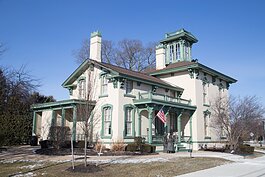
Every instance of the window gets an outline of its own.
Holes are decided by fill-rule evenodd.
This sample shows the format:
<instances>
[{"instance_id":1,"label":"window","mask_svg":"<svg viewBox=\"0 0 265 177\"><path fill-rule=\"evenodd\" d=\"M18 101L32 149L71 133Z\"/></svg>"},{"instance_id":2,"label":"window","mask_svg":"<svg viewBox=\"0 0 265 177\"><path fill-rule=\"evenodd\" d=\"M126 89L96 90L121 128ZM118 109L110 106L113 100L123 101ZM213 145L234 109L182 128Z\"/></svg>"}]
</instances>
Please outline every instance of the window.
<instances>
[{"instance_id":1,"label":"window","mask_svg":"<svg viewBox=\"0 0 265 177\"><path fill-rule=\"evenodd\" d=\"M174 58L174 48L173 44L171 45L170 46L170 63L172 63Z\"/></svg>"},{"instance_id":2,"label":"window","mask_svg":"<svg viewBox=\"0 0 265 177\"><path fill-rule=\"evenodd\" d=\"M177 43L176 48L176 59L179 60L180 60L180 45L181 44Z\"/></svg>"},{"instance_id":3,"label":"window","mask_svg":"<svg viewBox=\"0 0 265 177\"><path fill-rule=\"evenodd\" d=\"M133 113L133 108L129 107L128 106L125 110L125 136L132 136L132 130L133 132L132 127L132 120L133 116L132 111Z\"/></svg>"},{"instance_id":4,"label":"window","mask_svg":"<svg viewBox=\"0 0 265 177\"><path fill-rule=\"evenodd\" d=\"M208 104L208 87L209 87L207 83L205 82L203 82L203 104Z\"/></svg>"},{"instance_id":5,"label":"window","mask_svg":"<svg viewBox=\"0 0 265 177\"><path fill-rule=\"evenodd\" d=\"M210 114L208 113L204 113L204 128L205 138L210 137L209 124Z\"/></svg>"},{"instance_id":6,"label":"window","mask_svg":"<svg viewBox=\"0 0 265 177\"><path fill-rule=\"evenodd\" d=\"M184 47L185 47L184 51L185 49L185 53L184 56L185 54L185 59L189 59L190 57L190 53L189 49L190 51L190 46L188 42L186 42Z\"/></svg>"},{"instance_id":7,"label":"window","mask_svg":"<svg viewBox=\"0 0 265 177\"><path fill-rule=\"evenodd\" d=\"M111 114L111 110L112 110L110 106L106 107L104 107L103 110L103 135L106 136L110 136L111 134L112 129L111 128L111 119L112 115Z\"/></svg>"},{"instance_id":8,"label":"window","mask_svg":"<svg viewBox=\"0 0 265 177\"><path fill-rule=\"evenodd\" d=\"M126 82L126 94L131 94L132 93L133 85L133 81L129 80L128 80Z\"/></svg>"},{"instance_id":9,"label":"window","mask_svg":"<svg viewBox=\"0 0 265 177\"><path fill-rule=\"evenodd\" d=\"M78 85L79 94L79 98L81 98L85 99L86 95L86 83L85 79L81 79L83 80L79 80Z\"/></svg>"},{"instance_id":10,"label":"window","mask_svg":"<svg viewBox=\"0 0 265 177\"><path fill-rule=\"evenodd\" d=\"M101 95L107 95L108 93L108 89L107 86L108 88L108 83L107 76L106 75L102 75L101 80Z\"/></svg>"}]
</instances>

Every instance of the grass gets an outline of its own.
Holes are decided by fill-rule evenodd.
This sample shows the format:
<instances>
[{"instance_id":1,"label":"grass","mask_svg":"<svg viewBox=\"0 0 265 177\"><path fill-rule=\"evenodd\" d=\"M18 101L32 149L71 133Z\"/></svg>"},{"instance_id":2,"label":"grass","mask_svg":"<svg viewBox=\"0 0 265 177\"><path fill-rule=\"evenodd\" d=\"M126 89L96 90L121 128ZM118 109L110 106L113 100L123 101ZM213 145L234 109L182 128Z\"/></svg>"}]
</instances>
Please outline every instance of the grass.
<instances>
[{"instance_id":1,"label":"grass","mask_svg":"<svg viewBox=\"0 0 265 177\"><path fill-rule=\"evenodd\" d=\"M50 164L43 162L44 163L41 167L37 167L34 169L22 169L19 167L33 164L28 162L18 163L8 163L6 164L0 163L0 176L7 176L21 172L28 173L26 172L31 172L39 176L43 175L50 177L62 176L66 177L75 176L97 177L96 176L121 177L139 176L143 177L152 176L162 176L160 177L174 176L178 175L192 172L209 168L231 162L226 160L218 158L205 158L201 157L191 158L183 157L181 158L172 159L168 162L155 162L149 163L127 164L102 164L96 167L94 164L89 164L90 167L88 172L72 171L66 170L71 168L71 164L70 162L58 164ZM80 167L84 165L80 163L75 166Z\"/></svg>"}]
</instances>

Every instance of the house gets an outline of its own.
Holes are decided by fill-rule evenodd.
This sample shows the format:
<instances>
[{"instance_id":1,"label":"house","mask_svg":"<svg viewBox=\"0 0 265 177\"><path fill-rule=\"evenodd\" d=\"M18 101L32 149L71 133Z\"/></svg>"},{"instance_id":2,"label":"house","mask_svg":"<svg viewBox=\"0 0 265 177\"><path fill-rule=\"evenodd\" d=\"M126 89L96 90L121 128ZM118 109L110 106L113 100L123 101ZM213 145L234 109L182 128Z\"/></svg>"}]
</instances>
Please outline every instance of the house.
<instances>
[{"instance_id":1,"label":"house","mask_svg":"<svg viewBox=\"0 0 265 177\"><path fill-rule=\"evenodd\" d=\"M89 120L89 130L93 140L99 138L101 142L108 146L115 141L122 140L126 143L133 142L133 138L137 136L144 137L147 143L156 145L158 150L162 148L164 133L173 133L177 138L177 151L186 150L191 148L196 150L203 144L219 143L226 140L225 133L221 133L214 128L210 126L211 120L211 101L220 96L228 96L228 91L230 84L235 83L236 80L224 74L202 64L192 58L192 46L199 41L189 32L183 29L181 29L175 32L166 34L165 37L156 48L156 68L145 73L132 71L106 63L101 61L101 42L102 38L100 32L94 32L91 34L90 53L90 59L83 62L65 81L62 86L69 90L70 99L68 100L42 104L37 104L32 106L34 113L32 134L38 135L42 139L48 139L50 127L54 125L69 127L74 141L79 141L84 139L83 123L84 117L88 116ZM88 102L92 108L88 115L81 116L80 111ZM155 115L163 110L166 117L166 123Z\"/></svg>"}]
</instances>

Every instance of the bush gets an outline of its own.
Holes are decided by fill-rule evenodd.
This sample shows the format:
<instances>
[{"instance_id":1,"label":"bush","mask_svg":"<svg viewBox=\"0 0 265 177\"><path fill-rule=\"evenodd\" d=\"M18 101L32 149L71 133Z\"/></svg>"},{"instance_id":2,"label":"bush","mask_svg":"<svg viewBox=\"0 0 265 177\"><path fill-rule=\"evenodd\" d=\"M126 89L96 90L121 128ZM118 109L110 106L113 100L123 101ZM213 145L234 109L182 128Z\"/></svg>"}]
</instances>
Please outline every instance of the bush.
<instances>
[{"instance_id":1,"label":"bush","mask_svg":"<svg viewBox=\"0 0 265 177\"><path fill-rule=\"evenodd\" d=\"M239 153L248 154L253 154L254 152L254 147L247 145L241 145L238 147L238 151Z\"/></svg>"},{"instance_id":2,"label":"bush","mask_svg":"<svg viewBox=\"0 0 265 177\"><path fill-rule=\"evenodd\" d=\"M154 153L156 149L156 146L154 146L147 144L142 144L141 147L141 151L143 152L150 153Z\"/></svg>"},{"instance_id":3,"label":"bush","mask_svg":"<svg viewBox=\"0 0 265 177\"><path fill-rule=\"evenodd\" d=\"M112 144L111 151L115 151L113 152L120 151L124 151L125 149L125 145L123 141L121 140L116 140L118 141L114 141Z\"/></svg>"},{"instance_id":4,"label":"bush","mask_svg":"<svg viewBox=\"0 0 265 177\"><path fill-rule=\"evenodd\" d=\"M127 151L134 152L138 150L138 144L134 143L130 144L128 144L125 149Z\"/></svg>"},{"instance_id":5,"label":"bush","mask_svg":"<svg viewBox=\"0 0 265 177\"><path fill-rule=\"evenodd\" d=\"M94 150L97 152L101 152L99 151L103 152L106 148L101 142L97 142L94 147Z\"/></svg>"}]
</instances>

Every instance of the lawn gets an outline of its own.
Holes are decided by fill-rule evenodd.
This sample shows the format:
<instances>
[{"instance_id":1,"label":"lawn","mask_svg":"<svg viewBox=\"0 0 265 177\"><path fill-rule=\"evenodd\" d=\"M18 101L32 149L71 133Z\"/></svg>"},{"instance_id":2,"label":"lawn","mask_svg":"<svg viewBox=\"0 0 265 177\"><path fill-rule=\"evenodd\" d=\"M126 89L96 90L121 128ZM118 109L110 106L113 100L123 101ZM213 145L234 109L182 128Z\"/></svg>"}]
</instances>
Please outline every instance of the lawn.
<instances>
[{"instance_id":1,"label":"lawn","mask_svg":"<svg viewBox=\"0 0 265 177\"><path fill-rule=\"evenodd\" d=\"M83 164L79 163L76 164L76 169L81 168L82 171L71 171L71 162L59 163L52 163L42 162L38 165L34 164L31 162L0 163L0 176L7 176L21 172L20 174L30 174L32 175L53 177L60 176L68 177L73 176L85 176L90 177L103 176L114 177L135 176L139 177L152 176L161 176L165 177L170 176L174 176L187 173L209 168L228 163L230 163L230 161L218 158L210 158L198 157L194 158L182 157L178 157L180 158L172 159L167 162L137 163L139 164L101 164L97 166L95 164L91 164L85 169L83 168Z\"/></svg>"}]
</instances>

